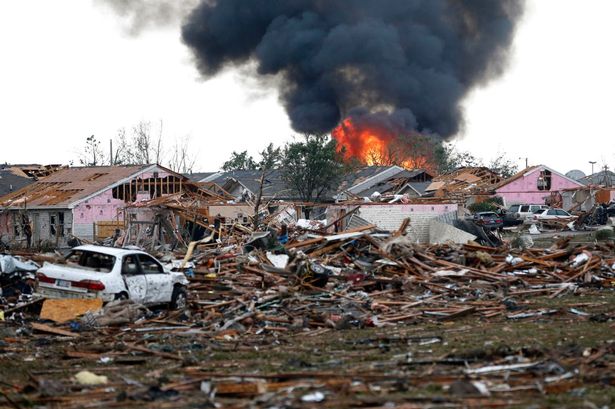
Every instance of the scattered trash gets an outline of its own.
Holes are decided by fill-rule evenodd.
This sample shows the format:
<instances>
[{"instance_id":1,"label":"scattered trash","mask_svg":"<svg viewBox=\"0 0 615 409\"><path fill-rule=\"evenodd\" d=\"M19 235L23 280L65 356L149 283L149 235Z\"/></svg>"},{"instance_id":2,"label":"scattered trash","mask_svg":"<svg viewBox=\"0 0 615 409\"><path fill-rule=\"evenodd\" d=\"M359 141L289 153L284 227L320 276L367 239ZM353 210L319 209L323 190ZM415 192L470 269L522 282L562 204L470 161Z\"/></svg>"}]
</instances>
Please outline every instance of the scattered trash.
<instances>
[{"instance_id":1,"label":"scattered trash","mask_svg":"<svg viewBox=\"0 0 615 409\"><path fill-rule=\"evenodd\" d=\"M301 400L304 402L320 402L324 401L325 397L325 395L321 392L317 391L312 393L301 396Z\"/></svg>"},{"instance_id":2,"label":"scattered trash","mask_svg":"<svg viewBox=\"0 0 615 409\"><path fill-rule=\"evenodd\" d=\"M89 385L93 386L96 385L107 384L108 380L107 376L100 376L86 370L81 371L75 375L75 378L79 384L84 385Z\"/></svg>"}]
</instances>

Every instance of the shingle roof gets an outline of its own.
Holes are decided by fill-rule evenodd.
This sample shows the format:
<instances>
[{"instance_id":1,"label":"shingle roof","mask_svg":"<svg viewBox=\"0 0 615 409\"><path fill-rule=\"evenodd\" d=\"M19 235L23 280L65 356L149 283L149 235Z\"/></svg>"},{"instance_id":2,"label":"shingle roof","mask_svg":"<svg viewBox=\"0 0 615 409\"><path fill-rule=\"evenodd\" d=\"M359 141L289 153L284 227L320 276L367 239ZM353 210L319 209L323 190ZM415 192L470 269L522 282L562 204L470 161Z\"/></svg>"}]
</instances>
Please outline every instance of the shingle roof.
<instances>
[{"instance_id":1,"label":"shingle roof","mask_svg":"<svg viewBox=\"0 0 615 409\"><path fill-rule=\"evenodd\" d=\"M605 171L604 170L587 176L577 180L586 185L596 185L615 186L615 173L609 170Z\"/></svg>"},{"instance_id":2,"label":"shingle roof","mask_svg":"<svg viewBox=\"0 0 615 409\"><path fill-rule=\"evenodd\" d=\"M153 165L135 165L131 166L79 167L63 169L56 172L17 191L0 198L0 206L9 207L27 202L29 208L37 207L41 208L50 207L66 207L75 202L98 192L122 180L138 174Z\"/></svg>"},{"instance_id":3,"label":"shingle roof","mask_svg":"<svg viewBox=\"0 0 615 409\"><path fill-rule=\"evenodd\" d=\"M197 172L195 173L187 173L183 175L187 177L192 181L195 182L200 182L210 176L218 172Z\"/></svg>"},{"instance_id":4,"label":"shingle roof","mask_svg":"<svg viewBox=\"0 0 615 409\"><path fill-rule=\"evenodd\" d=\"M10 193L18 190L34 182L32 179L19 175L15 174L10 168L0 169L0 197Z\"/></svg>"},{"instance_id":5,"label":"shingle roof","mask_svg":"<svg viewBox=\"0 0 615 409\"><path fill-rule=\"evenodd\" d=\"M237 171L224 172L214 179L208 179L209 182L213 182L221 186L230 181L235 180L255 194L259 191L260 181L262 174L260 170L239 170ZM275 196L280 199L287 198L291 198L295 196L282 177L282 171L279 169L275 169L268 172L266 176L262 194L266 197L271 197Z\"/></svg>"}]
</instances>

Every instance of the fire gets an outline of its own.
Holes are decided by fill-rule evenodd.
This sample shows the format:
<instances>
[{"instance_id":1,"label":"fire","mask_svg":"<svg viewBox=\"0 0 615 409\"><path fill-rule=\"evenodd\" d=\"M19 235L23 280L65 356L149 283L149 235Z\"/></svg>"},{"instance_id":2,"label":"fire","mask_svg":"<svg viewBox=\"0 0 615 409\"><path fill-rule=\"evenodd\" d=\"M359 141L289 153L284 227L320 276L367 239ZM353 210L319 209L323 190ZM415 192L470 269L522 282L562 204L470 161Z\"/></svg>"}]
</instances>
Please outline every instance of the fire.
<instances>
[{"instance_id":1,"label":"fire","mask_svg":"<svg viewBox=\"0 0 615 409\"><path fill-rule=\"evenodd\" d=\"M407 169L424 168L431 168L429 161L425 155L416 155L416 152L412 152L411 146L400 146L400 137L396 131L375 125L359 124L353 122L351 118L345 118L341 124L332 131L331 135L338 143L338 150L344 149L344 153L345 159L357 158L362 162L368 165L399 165Z\"/></svg>"}]
</instances>

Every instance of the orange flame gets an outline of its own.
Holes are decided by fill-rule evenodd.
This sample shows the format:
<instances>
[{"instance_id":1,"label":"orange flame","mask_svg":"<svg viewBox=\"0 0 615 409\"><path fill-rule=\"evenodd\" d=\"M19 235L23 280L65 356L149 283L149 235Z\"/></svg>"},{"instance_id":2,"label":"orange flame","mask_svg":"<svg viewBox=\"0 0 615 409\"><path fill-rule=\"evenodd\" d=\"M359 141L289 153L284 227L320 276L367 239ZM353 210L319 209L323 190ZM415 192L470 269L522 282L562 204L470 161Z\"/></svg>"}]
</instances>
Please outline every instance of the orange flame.
<instances>
[{"instance_id":1,"label":"orange flame","mask_svg":"<svg viewBox=\"0 0 615 409\"><path fill-rule=\"evenodd\" d=\"M396 164L408 169L425 168L431 168L429 161L425 156L411 157L404 157L400 158L398 148L395 144L397 136L395 132L388 129L371 126L359 126L352 121L351 118L345 118L341 124L332 131L331 135L337 142L339 151L344 150L345 159L357 158L362 162L368 165L391 165Z\"/></svg>"}]
</instances>

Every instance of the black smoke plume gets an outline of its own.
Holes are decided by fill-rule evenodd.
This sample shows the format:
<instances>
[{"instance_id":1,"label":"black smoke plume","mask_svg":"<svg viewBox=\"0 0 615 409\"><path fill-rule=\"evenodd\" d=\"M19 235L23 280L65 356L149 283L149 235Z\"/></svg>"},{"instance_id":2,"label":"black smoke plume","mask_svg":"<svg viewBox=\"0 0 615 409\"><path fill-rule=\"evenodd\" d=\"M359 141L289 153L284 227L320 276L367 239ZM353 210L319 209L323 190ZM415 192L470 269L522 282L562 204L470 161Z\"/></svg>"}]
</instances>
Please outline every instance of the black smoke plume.
<instances>
[{"instance_id":1,"label":"black smoke plume","mask_svg":"<svg viewBox=\"0 0 615 409\"><path fill-rule=\"evenodd\" d=\"M515 30L523 9L524 0L211 0L202 2L187 16L182 29L183 41L193 50L200 72L207 77L214 76L227 66L236 66L255 61L259 76L280 75L281 98L296 131L310 133L328 132L338 124L342 118L355 112L391 113L400 122L421 132L436 133L447 138L459 132L463 125L461 102L472 88L500 75L504 70Z\"/></svg>"}]
</instances>

